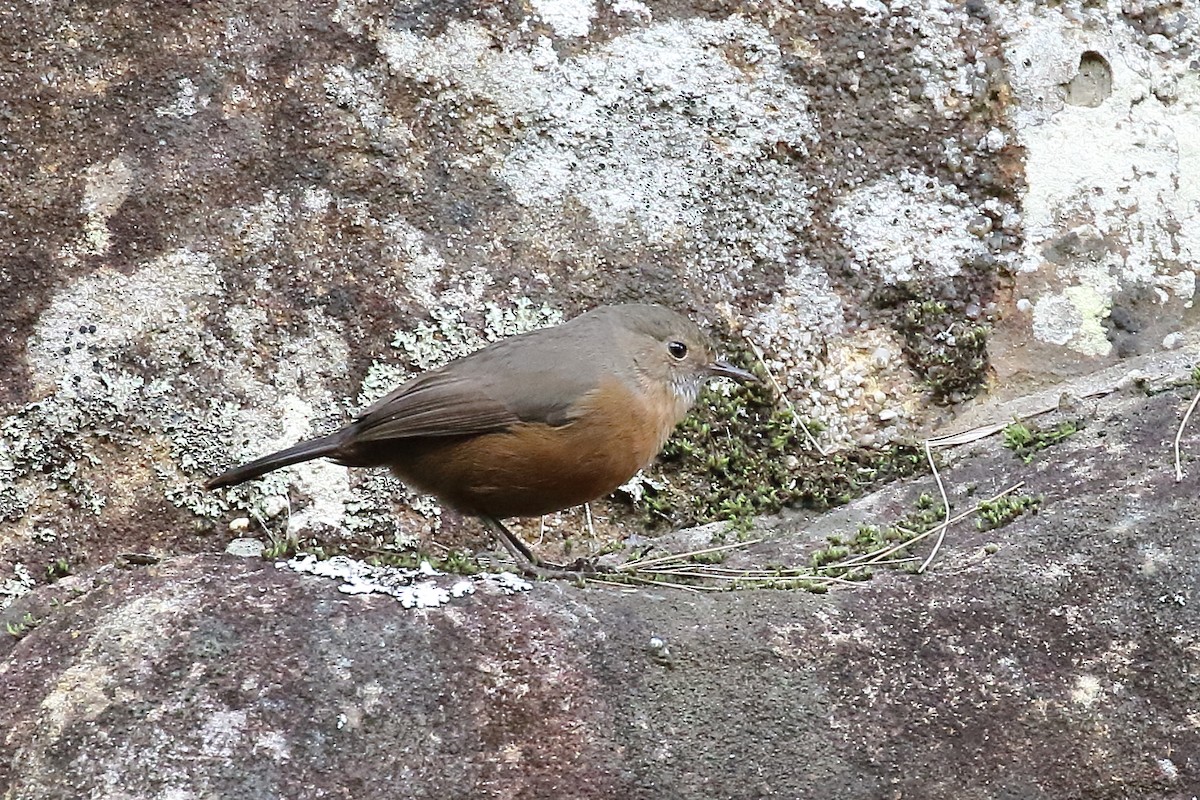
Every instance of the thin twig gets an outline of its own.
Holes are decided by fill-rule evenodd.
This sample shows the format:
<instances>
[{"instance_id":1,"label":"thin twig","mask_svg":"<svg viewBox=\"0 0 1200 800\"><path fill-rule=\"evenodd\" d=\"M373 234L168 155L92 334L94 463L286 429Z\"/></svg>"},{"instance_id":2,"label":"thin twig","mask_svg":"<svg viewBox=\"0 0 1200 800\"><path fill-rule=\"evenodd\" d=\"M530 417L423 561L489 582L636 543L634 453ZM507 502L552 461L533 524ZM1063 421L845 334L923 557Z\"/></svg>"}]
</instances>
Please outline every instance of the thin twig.
<instances>
[{"instance_id":1,"label":"thin twig","mask_svg":"<svg viewBox=\"0 0 1200 800\"><path fill-rule=\"evenodd\" d=\"M691 578L715 580L739 580L754 579L754 576L739 576L719 575L697 570L669 569L654 569L650 570L639 571L633 574L644 575L656 575L669 576L673 578Z\"/></svg>"},{"instance_id":2,"label":"thin twig","mask_svg":"<svg viewBox=\"0 0 1200 800\"><path fill-rule=\"evenodd\" d=\"M927 442L926 449L942 498L945 517L942 522L920 533L914 533L898 526L892 526L911 537L907 539L839 562L818 567L738 568L700 564L693 561L694 557L746 547L762 542L761 538L628 562L618 567L613 579L586 578L593 583L628 588L630 583L675 588L693 592L714 591L742 588L769 588L783 583L803 581L821 585L858 585L861 581L845 578L845 574L875 566L887 566L915 562L916 556L888 558L897 552L911 547L931 536L937 535L935 547L919 569L926 570L944 540L948 527L979 512L984 504L993 503L1024 487L1024 482L1018 482L967 510L954 515L950 515L948 498L932 457L931 447ZM686 584L665 578L716 581L724 585ZM835 569L844 570L844 574L835 576L821 573Z\"/></svg>"},{"instance_id":3,"label":"thin twig","mask_svg":"<svg viewBox=\"0 0 1200 800\"><path fill-rule=\"evenodd\" d=\"M980 426L955 434L948 435L927 440L933 447L939 448L962 445L986 438L1008 427L1011 422L1003 422ZM1028 419L1037 414L1032 414L1020 419Z\"/></svg>"},{"instance_id":4,"label":"thin twig","mask_svg":"<svg viewBox=\"0 0 1200 800\"><path fill-rule=\"evenodd\" d=\"M758 346L743 332L738 332L762 365L765 373L770 383L787 407L792 417L794 425L800 429L811 446L823 457L827 457L829 453L810 432L798 413L794 405L766 363L764 354Z\"/></svg>"},{"instance_id":5,"label":"thin twig","mask_svg":"<svg viewBox=\"0 0 1200 800\"><path fill-rule=\"evenodd\" d=\"M1176 481L1179 482L1183 480L1184 476L1181 460L1181 441L1184 430L1188 423L1190 418L1200 401L1200 391L1198 391L1191 401L1176 433L1173 444Z\"/></svg>"},{"instance_id":6,"label":"thin twig","mask_svg":"<svg viewBox=\"0 0 1200 800\"><path fill-rule=\"evenodd\" d=\"M712 591L720 587L693 586L644 577L636 573L632 573L627 576L629 580L648 585L660 586L679 589L698 593L702 591Z\"/></svg>"},{"instance_id":7,"label":"thin twig","mask_svg":"<svg viewBox=\"0 0 1200 800\"><path fill-rule=\"evenodd\" d=\"M857 556L848 560L823 566L819 569L865 566L879 564L880 560L900 550L907 548L952 525L978 512L981 506L986 503L993 503L1014 492L1024 487L1024 481L1021 481L1000 492L991 498L983 501L971 508L952 517L925 531L914 535L910 538L892 545L886 546L870 553Z\"/></svg>"},{"instance_id":8,"label":"thin twig","mask_svg":"<svg viewBox=\"0 0 1200 800\"><path fill-rule=\"evenodd\" d=\"M919 560L915 555L901 558L891 559L873 560L867 563L855 565L853 569L869 566L896 566L913 562Z\"/></svg>"},{"instance_id":9,"label":"thin twig","mask_svg":"<svg viewBox=\"0 0 1200 800\"><path fill-rule=\"evenodd\" d=\"M636 592L637 588L631 586L626 582L607 580L591 576L587 576L585 579L586 582L614 587L620 588L629 592Z\"/></svg>"},{"instance_id":10,"label":"thin twig","mask_svg":"<svg viewBox=\"0 0 1200 800\"><path fill-rule=\"evenodd\" d=\"M949 525L950 515L950 507L946 491L932 453L930 442L926 439L925 446L926 455L943 503L945 519L942 525L937 539L931 551L923 563L917 570L918 574L924 573L936 556L942 545Z\"/></svg>"},{"instance_id":11,"label":"thin twig","mask_svg":"<svg viewBox=\"0 0 1200 800\"><path fill-rule=\"evenodd\" d=\"M764 568L755 568L751 567L741 568L730 568L715 564L704 565L704 569L717 573L721 573L733 576L744 576L754 573L766 574L771 571ZM688 562L684 564L674 565L667 565L656 569L677 569L688 568L698 566L693 562Z\"/></svg>"},{"instance_id":12,"label":"thin twig","mask_svg":"<svg viewBox=\"0 0 1200 800\"><path fill-rule=\"evenodd\" d=\"M764 541L760 538L755 539L676 554L671 554L650 559L642 559L637 561L627 562L616 569L619 571L637 571L651 566L689 559L694 556L726 551L734 549L747 547Z\"/></svg>"}]
</instances>

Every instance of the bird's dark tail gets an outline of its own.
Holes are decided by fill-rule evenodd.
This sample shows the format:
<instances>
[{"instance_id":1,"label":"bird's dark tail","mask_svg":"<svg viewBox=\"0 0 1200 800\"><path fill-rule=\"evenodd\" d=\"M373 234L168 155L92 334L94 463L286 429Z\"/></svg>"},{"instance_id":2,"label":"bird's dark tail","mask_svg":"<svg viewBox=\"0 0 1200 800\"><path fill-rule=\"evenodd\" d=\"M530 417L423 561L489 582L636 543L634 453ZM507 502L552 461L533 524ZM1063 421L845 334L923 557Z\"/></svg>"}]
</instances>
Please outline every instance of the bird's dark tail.
<instances>
[{"instance_id":1,"label":"bird's dark tail","mask_svg":"<svg viewBox=\"0 0 1200 800\"><path fill-rule=\"evenodd\" d=\"M280 468L322 457L332 456L336 454L344 442L343 432L336 432L328 435L301 442L291 447L262 457L232 469L205 482L205 489L215 489L239 484Z\"/></svg>"}]
</instances>

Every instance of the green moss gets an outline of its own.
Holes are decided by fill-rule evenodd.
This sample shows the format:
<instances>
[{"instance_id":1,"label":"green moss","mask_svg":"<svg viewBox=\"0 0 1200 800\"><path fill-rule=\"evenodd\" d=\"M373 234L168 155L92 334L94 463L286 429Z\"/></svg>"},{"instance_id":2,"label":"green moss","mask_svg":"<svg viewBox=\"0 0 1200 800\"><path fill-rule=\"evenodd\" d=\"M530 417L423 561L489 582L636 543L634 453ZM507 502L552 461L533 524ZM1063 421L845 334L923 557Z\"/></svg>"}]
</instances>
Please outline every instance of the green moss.
<instances>
[{"instance_id":1,"label":"green moss","mask_svg":"<svg viewBox=\"0 0 1200 800\"><path fill-rule=\"evenodd\" d=\"M641 528L686 527L714 521L727 521L738 535L749 531L755 516L777 512L786 506L822 510L848 502L875 485L925 468L918 447L897 445L882 450L852 449L823 457L813 451L791 411L778 401L769 382L753 385L707 387L691 413L674 432L642 485L643 490L635 505ZM730 360L764 378L761 366L748 351L734 355ZM808 430L815 436L822 428L811 422Z\"/></svg>"},{"instance_id":2,"label":"green moss","mask_svg":"<svg viewBox=\"0 0 1200 800\"><path fill-rule=\"evenodd\" d=\"M976 525L979 530L992 530L1008 524L1026 512L1035 511L1043 500L1041 496L1010 494L993 501L980 503Z\"/></svg>"},{"instance_id":3,"label":"green moss","mask_svg":"<svg viewBox=\"0 0 1200 800\"><path fill-rule=\"evenodd\" d=\"M462 575L473 575L482 571L473 553L463 550L455 550L448 553L441 559L430 560L430 564L433 568L446 573Z\"/></svg>"},{"instance_id":4,"label":"green moss","mask_svg":"<svg viewBox=\"0 0 1200 800\"><path fill-rule=\"evenodd\" d=\"M718 564L724 562L727 557L727 551L714 551L716 552L696 553L691 555L690 560L699 564Z\"/></svg>"},{"instance_id":5,"label":"green moss","mask_svg":"<svg viewBox=\"0 0 1200 800\"><path fill-rule=\"evenodd\" d=\"M903 336L903 348L910 365L926 381L936 403L953 403L974 396L984 384L988 366L987 341L990 330L986 325L972 324L942 301L912 298L903 304L898 327Z\"/></svg>"},{"instance_id":6,"label":"green moss","mask_svg":"<svg viewBox=\"0 0 1200 800\"><path fill-rule=\"evenodd\" d=\"M853 565L847 566L842 563L857 556L864 556L909 541L943 522L945 515L944 508L928 494L922 494L917 500L912 511L893 523L882 525L860 525L852 538L834 534L829 537L830 544L811 555L812 566L823 575L854 580L867 579L873 574L871 567ZM892 557L902 558L906 555L902 548Z\"/></svg>"},{"instance_id":7,"label":"green moss","mask_svg":"<svg viewBox=\"0 0 1200 800\"><path fill-rule=\"evenodd\" d=\"M35 618L32 613L26 612L20 621L14 622L7 622L5 626L8 634L19 639L36 627L40 621Z\"/></svg>"},{"instance_id":8,"label":"green moss","mask_svg":"<svg viewBox=\"0 0 1200 800\"><path fill-rule=\"evenodd\" d=\"M440 557L414 549L401 551L379 550L366 551L350 546L337 553L361 559L373 566L417 570L423 562L429 563L430 567L442 573L461 575L474 575L483 571L474 553L466 550L452 550Z\"/></svg>"},{"instance_id":9,"label":"green moss","mask_svg":"<svg viewBox=\"0 0 1200 800\"><path fill-rule=\"evenodd\" d=\"M644 569L637 569L637 561L627 564L628 572L608 575L605 580L632 583L662 582L668 584L701 585L710 590L762 589L827 591L832 579L843 581L869 581L880 568L898 568L908 571L918 572L921 561L907 551L906 545L942 523L945 515L944 508L928 494L922 494L915 502L912 510L896 521L885 525L860 525L853 534L837 533L827 536L827 543L811 552L806 563L798 565L767 564L761 567L742 567L737 572L721 571L705 572L703 565L717 561L716 556L723 560L728 551L711 554L702 551L663 559L652 559ZM690 569L678 569L687 562L698 565ZM722 537L713 538L713 544L719 544Z\"/></svg>"},{"instance_id":10,"label":"green moss","mask_svg":"<svg viewBox=\"0 0 1200 800\"><path fill-rule=\"evenodd\" d=\"M47 566L46 572L48 581L53 582L63 577L70 575L72 570L69 561L64 558L58 558Z\"/></svg>"},{"instance_id":11,"label":"green moss","mask_svg":"<svg viewBox=\"0 0 1200 800\"><path fill-rule=\"evenodd\" d=\"M299 541L293 534L278 535L271 533L267 545L263 548L262 557L267 560L274 560L290 558L298 552L299 546Z\"/></svg>"},{"instance_id":12,"label":"green moss","mask_svg":"<svg viewBox=\"0 0 1200 800\"><path fill-rule=\"evenodd\" d=\"M1009 449L1026 463L1030 463L1037 452L1062 442L1079 431L1081 427L1078 422L1066 420L1051 428L1044 428L1031 427L1018 420L1004 429L1002 436L1003 446Z\"/></svg>"}]
</instances>

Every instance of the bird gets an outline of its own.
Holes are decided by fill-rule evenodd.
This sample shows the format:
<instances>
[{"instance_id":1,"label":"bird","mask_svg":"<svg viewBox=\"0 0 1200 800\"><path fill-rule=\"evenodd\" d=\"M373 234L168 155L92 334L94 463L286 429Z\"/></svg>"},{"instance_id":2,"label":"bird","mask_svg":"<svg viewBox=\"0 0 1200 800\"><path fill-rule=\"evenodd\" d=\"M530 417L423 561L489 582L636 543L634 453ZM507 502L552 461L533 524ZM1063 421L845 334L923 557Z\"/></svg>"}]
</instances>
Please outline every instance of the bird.
<instances>
[{"instance_id":1,"label":"bird","mask_svg":"<svg viewBox=\"0 0 1200 800\"><path fill-rule=\"evenodd\" d=\"M407 485L466 515L478 517L490 528L527 574L557 577L562 567L542 561L501 522L507 518L540 516L587 503L611 493L652 462L676 426L685 417L708 379L722 377L745 383L758 381L752 373L716 358L711 341L691 319L664 306L651 304L602 305L560 324L507 337L408 380L339 429L238 466L207 481L206 489L229 487L293 464L324 457L347 467L387 467Z\"/></svg>"}]
</instances>

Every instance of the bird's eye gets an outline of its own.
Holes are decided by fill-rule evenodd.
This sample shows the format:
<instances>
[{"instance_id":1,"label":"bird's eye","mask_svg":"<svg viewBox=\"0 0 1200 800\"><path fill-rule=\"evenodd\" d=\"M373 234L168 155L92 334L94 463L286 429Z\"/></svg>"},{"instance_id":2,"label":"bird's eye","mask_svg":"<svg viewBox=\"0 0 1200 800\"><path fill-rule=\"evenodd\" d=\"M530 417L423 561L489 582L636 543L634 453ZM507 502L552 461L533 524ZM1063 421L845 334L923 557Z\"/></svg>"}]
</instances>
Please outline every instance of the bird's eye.
<instances>
[{"instance_id":1,"label":"bird's eye","mask_svg":"<svg viewBox=\"0 0 1200 800\"><path fill-rule=\"evenodd\" d=\"M681 360L685 358L688 352L688 349L686 344L680 341L670 341L667 346L670 355L677 360Z\"/></svg>"}]
</instances>

